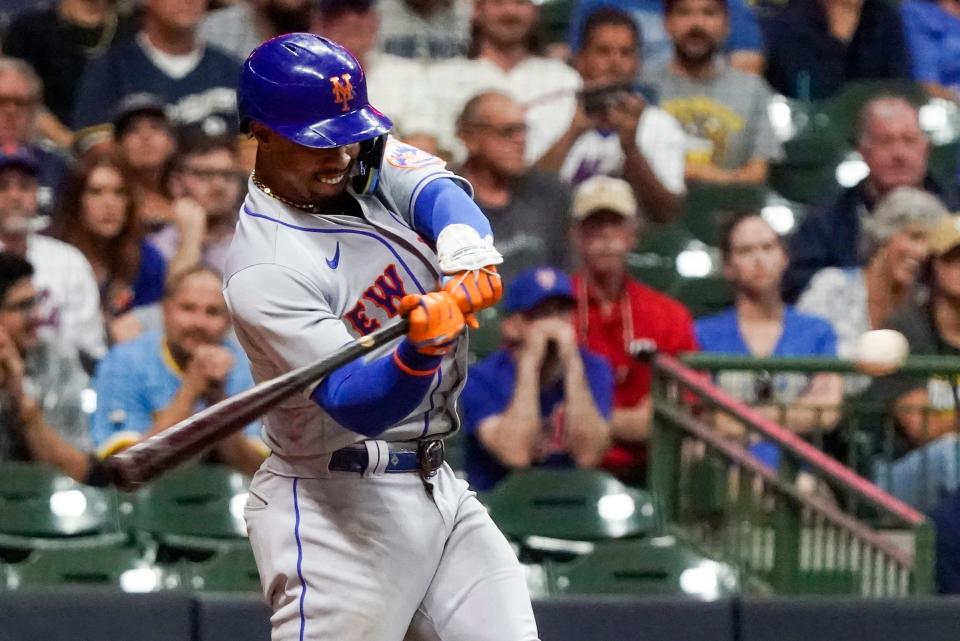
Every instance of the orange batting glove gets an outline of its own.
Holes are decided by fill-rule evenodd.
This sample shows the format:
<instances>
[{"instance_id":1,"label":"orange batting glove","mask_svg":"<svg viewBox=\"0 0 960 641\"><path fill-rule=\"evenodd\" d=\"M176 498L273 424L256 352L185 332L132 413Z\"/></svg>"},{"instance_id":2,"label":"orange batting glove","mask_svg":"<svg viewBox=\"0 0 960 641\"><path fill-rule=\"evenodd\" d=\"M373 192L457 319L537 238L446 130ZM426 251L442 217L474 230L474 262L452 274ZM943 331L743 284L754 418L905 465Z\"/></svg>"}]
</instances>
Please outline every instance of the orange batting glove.
<instances>
[{"instance_id":1,"label":"orange batting glove","mask_svg":"<svg viewBox=\"0 0 960 641\"><path fill-rule=\"evenodd\" d=\"M457 339L464 328L465 320L457 301L446 290L419 295L407 295L400 302L400 314L406 316L410 324L407 334L408 339L420 353L435 356L445 355L456 347Z\"/></svg>"},{"instance_id":2,"label":"orange batting glove","mask_svg":"<svg viewBox=\"0 0 960 641\"><path fill-rule=\"evenodd\" d=\"M491 265L475 270L458 272L446 277L443 286L443 290L453 295L465 317L465 321L470 327L475 329L480 326L474 313L494 305L499 301L503 293L502 279L498 273L495 266Z\"/></svg>"}]
</instances>

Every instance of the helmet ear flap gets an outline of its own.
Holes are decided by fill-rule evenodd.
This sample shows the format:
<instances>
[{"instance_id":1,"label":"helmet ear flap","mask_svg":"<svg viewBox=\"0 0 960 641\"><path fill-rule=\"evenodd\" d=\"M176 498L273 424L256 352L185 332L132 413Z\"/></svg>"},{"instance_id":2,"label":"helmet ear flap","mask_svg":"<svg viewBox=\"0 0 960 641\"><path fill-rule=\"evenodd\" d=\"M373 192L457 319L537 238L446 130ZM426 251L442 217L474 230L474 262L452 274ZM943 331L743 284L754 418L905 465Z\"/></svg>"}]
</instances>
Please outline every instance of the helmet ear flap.
<instances>
[{"instance_id":1,"label":"helmet ear flap","mask_svg":"<svg viewBox=\"0 0 960 641\"><path fill-rule=\"evenodd\" d=\"M388 135L384 134L362 142L356 162L356 172L352 179L352 186L355 193L359 195L365 195L372 194L376 189Z\"/></svg>"}]
</instances>

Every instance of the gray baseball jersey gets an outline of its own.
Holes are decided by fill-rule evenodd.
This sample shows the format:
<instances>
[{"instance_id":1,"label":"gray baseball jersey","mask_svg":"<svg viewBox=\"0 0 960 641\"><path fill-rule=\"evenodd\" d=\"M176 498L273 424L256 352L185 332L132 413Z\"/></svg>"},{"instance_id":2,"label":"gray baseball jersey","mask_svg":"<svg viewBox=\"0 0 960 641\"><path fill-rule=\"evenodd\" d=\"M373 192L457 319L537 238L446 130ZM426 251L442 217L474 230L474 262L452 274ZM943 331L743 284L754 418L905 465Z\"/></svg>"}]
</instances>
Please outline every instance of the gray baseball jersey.
<instances>
[{"instance_id":1,"label":"gray baseball jersey","mask_svg":"<svg viewBox=\"0 0 960 641\"><path fill-rule=\"evenodd\" d=\"M351 341L393 321L402 296L437 290L441 276L435 251L414 229L412 208L418 195L433 179L446 178L458 180L469 193L469 183L446 170L442 160L392 139L388 141L377 188L373 195L356 196L364 216L310 214L280 202L250 182L224 272L225 297L234 318L236 333L250 360L254 379L259 383L323 357ZM272 451L283 456L310 456L329 453L366 438L338 424L309 397L309 393L286 400L264 418L264 440ZM455 403L466 374L466 337L462 337L456 351L445 356L428 395L412 413L378 437L388 441L405 441L449 433L458 427ZM367 356L374 359L395 349L400 339Z\"/></svg>"}]
</instances>

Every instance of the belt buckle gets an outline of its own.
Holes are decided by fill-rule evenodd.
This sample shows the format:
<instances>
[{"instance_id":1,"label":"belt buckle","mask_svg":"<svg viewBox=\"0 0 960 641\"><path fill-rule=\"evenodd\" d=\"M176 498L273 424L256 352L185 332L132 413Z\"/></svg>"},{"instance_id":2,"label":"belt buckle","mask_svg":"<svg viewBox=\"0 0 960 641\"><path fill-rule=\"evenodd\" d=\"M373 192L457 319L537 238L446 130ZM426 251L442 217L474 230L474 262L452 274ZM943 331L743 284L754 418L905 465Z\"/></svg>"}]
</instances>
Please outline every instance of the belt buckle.
<instances>
[{"instance_id":1,"label":"belt buckle","mask_svg":"<svg viewBox=\"0 0 960 641\"><path fill-rule=\"evenodd\" d=\"M421 477L425 480L431 478L436 474L443 462L444 458L444 445L442 440L435 439L433 440L422 441L418 443L418 450L419 472Z\"/></svg>"}]
</instances>

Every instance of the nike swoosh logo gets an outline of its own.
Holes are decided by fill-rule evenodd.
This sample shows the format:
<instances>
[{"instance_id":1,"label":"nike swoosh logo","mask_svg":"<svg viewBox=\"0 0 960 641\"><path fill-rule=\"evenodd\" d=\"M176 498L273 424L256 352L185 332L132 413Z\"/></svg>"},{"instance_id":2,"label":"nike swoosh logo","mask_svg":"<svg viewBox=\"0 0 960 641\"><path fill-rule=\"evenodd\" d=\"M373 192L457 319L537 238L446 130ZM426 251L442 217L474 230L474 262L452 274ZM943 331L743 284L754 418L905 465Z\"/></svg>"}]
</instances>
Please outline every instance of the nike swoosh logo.
<instances>
[{"instance_id":1,"label":"nike swoosh logo","mask_svg":"<svg viewBox=\"0 0 960 641\"><path fill-rule=\"evenodd\" d=\"M335 270L338 268L340 257L340 246L338 240L336 247L335 253L332 259L325 259L326 263L331 270Z\"/></svg>"}]
</instances>

